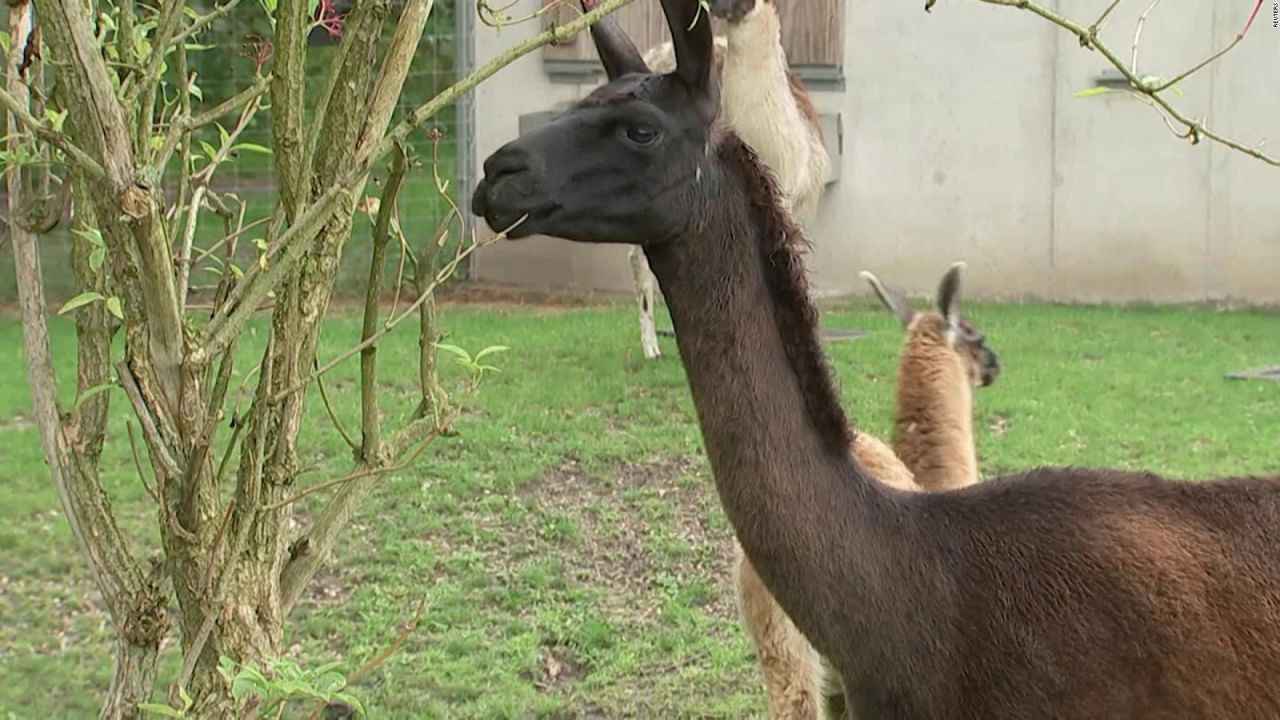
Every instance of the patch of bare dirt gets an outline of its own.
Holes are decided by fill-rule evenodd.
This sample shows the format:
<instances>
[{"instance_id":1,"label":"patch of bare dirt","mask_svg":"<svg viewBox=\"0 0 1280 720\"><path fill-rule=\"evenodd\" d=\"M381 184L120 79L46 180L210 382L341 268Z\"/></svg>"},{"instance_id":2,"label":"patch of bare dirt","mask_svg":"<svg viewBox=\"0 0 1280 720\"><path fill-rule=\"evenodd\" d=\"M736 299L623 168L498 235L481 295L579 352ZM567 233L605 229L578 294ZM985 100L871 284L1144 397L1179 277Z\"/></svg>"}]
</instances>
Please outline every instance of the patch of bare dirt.
<instances>
[{"instance_id":1,"label":"patch of bare dirt","mask_svg":"<svg viewBox=\"0 0 1280 720\"><path fill-rule=\"evenodd\" d=\"M542 290L488 283L466 282L448 286L437 293L440 303L451 305L511 306L529 306L561 310L605 306L613 303L618 297L597 291L568 289L560 290Z\"/></svg>"},{"instance_id":2,"label":"patch of bare dirt","mask_svg":"<svg viewBox=\"0 0 1280 720\"><path fill-rule=\"evenodd\" d=\"M581 546L570 551L556 549L575 580L585 586L604 590L609 609L648 620L658 609L650 599L661 574L682 585L698 580L709 581L715 589L703 609L727 619L736 614L729 576L733 537L727 527L711 527L707 519L719 510L714 488L708 478L690 483L684 480L700 471L688 461L664 461L651 464L617 463L599 478L586 472L571 458L560 467L522 489L525 497L552 514L573 517L581 534ZM674 541L679 547L664 553L658 546ZM660 517L651 519L656 510Z\"/></svg>"},{"instance_id":3,"label":"patch of bare dirt","mask_svg":"<svg viewBox=\"0 0 1280 720\"><path fill-rule=\"evenodd\" d=\"M472 281L462 281L437 289L436 294L437 303L444 307L464 306L486 308L501 313L515 307L555 312L610 305L622 299L622 295L590 290L566 289L537 289L524 287ZM330 305L335 309L363 308L364 298L342 296L333 298ZM400 295L398 303L401 308L414 301L417 295L407 287ZM396 302L395 292L389 292L379 299L383 306L389 307Z\"/></svg>"},{"instance_id":4,"label":"patch of bare dirt","mask_svg":"<svg viewBox=\"0 0 1280 720\"><path fill-rule=\"evenodd\" d=\"M572 649L563 645L543 646L542 653L542 677L534 680L534 684L541 689L549 691L563 688L572 684L586 672L586 665L578 661Z\"/></svg>"},{"instance_id":5,"label":"patch of bare dirt","mask_svg":"<svg viewBox=\"0 0 1280 720\"><path fill-rule=\"evenodd\" d=\"M307 587L307 593L311 600L320 605L337 604L344 603L350 592L350 588L344 578L335 572L323 570L318 572Z\"/></svg>"}]
</instances>

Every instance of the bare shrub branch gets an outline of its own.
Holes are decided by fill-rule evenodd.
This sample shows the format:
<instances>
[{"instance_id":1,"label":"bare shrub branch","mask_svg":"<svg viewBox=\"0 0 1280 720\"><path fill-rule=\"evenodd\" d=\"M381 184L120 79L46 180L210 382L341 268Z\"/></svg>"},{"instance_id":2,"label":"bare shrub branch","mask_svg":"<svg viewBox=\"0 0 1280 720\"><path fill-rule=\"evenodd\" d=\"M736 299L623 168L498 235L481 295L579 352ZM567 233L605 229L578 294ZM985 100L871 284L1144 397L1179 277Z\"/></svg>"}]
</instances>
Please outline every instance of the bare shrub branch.
<instances>
[{"instance_id":1,"label":"bare shrub branch","mask_svg":"<svg viewBox=\"0 0 1280 720\"><path fill-rule=\"evenodd\" d=\"M1170 121L1183 129L1175 134L1195 144L1206 139L1259 160L1270 165L1280 167L1280 158L1264 153L1257 147L1251 147L1209 129L1204 122L1189 118L1178 110L1160 94L1176 85L1221 57L1235 47L1249 30L1261 4L1261 0L1257 0L1241 33L1229 44L1206 60L1179 74L1170 81L1144 79L1137 74L1137 44L1145 18L1160 0L1153 0L1140 19L1133 46L1132 68L1119 58L1100 38L1100 26L1117 3L1113 2L1094 24L1087 27L1076 23L1032 0L978 0L983 3L1021 9L1036 15L1074 34L1079 40L1082 47L1096 50L1129 81L1131 92L1145 97L1167 117L1167 125ZM926 10L930 9L937 0L926 0Z\"/></svg>"}]
</instances>

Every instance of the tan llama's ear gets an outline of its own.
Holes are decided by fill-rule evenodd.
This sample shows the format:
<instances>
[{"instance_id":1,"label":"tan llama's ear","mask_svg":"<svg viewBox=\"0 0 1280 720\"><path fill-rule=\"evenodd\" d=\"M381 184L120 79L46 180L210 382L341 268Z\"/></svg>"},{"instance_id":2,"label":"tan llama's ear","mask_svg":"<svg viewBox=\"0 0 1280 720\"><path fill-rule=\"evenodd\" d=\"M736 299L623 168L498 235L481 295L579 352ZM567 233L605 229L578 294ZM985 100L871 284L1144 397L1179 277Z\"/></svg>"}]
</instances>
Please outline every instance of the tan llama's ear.
<instances>
[{"instance_id":1,"label":"tan llama's ear","mask_svg":"<svg viewBox=\"0 0 1280 720\"><path fill-rule=\"evenodd\" d=\"M958 328L960 317L960 306L961 272L965 269L966 265L962 260L952 264L941 280L938 290L937 303L937 308L951 330Z\"/></svg>"},{"instance_id":2,"label":"tan llama's ear","mask_svg":"<svg viewBox=\"0 0 1280 720\"><path fill-rule=\"evenodd\" d=\"M875 275L867 271L863 271L859 274L868 282L878 297L888 310L896 315L904 328L909 326L915 316L915 311L903 297L887 288Z\"/></svg>"}]
</instances>

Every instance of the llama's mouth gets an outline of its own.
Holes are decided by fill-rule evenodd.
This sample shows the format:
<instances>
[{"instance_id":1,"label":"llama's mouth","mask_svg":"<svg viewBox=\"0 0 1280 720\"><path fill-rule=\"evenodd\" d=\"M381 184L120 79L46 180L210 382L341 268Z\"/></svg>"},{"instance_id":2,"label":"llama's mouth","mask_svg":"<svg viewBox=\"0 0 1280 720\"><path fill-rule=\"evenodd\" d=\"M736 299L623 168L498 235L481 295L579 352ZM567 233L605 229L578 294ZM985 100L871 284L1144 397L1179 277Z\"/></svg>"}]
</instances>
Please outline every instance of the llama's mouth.
<instances>
[{"instance_id":1,"label":"llama's mouth","mask_svg":"<svg viewBox=\"0 0 1280 720\"><path fill-rule=\"evenodd\" d=\"M993 353L984 358L981 373L981 387L987 387L993 384L996 380L1000 373L1001 369L999 361Z\"/></svg>"},{"instance_id":2,"label":"llama's mouth","mask_svg":"<svg viewBox=\"0 0 1280 720\"><path fill-rule=\"evenodd\" d=\"M500 233L506 231L506 239L517 240L538 234L536 226L553 212L556 204L546 201L538 201L528 185L527 175L503 174L493 178L486 177L477 187L472 199L472 213L483 218L491 229Z\"/></svg>"}]
</instances>

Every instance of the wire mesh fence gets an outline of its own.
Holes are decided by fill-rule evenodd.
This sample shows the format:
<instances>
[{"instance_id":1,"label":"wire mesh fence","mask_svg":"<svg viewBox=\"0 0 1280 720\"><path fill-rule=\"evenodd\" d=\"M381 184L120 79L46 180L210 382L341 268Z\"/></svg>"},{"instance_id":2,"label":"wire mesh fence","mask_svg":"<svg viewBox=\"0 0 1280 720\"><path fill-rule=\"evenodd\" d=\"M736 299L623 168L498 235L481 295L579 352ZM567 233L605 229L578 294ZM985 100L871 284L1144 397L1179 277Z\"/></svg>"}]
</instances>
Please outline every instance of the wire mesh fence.
<instances>
[{"instance_id":1,"label":"wire mesh fence","mask_svg":"<svg viewBox=\"0 0 1280 720\"><path fill-rule=\"evenodd\" d=\"M452 203L466 199L457 194L466 181L460 181L459 152L468 134L470 119L466 106L458 103L445 108L409 139L409 153L419 161L406 177L399 196L399 221L407 244L416 250L429 241L449 215ZM260 67L265 71L271 69L271 25L261 0L241 3L201 32L188 47L188 69L195 77L196 109L212 107L252 84ZM457 0L437 0L420 42L393 123L452 84L466 67L465 57L470 45L457 32L470 26L457 15ZM269 153L242 151L219 167L209 189L221 193L231 193L245 204L246 223L270 216L278 198L273 159ZM372 216L362 210L357 216L341 262L335 294L341 296L363 295L368 272ZM331 66L337 61L341 39L340 25L315 26L308 39L307 106L309 112L322 92ZM53 300L74 295L74 279L69 267L70 231L67 221L40 239L48 293ZM237 142L270 149L271 112L268 101L246 127ZM224 233L222 221L212 213L203 214L197 229L196 246L212 244ZM0 253L0 304L16 300L10 253ZM385 51L403 3L393 0L380 44ZM203 142L216 146L219 142L219 127L211 125L199 130L193 140L197 152ZM265 223L241 238L243 260L252 261L254 241L264 235ZM328 12L341 16L350 11L350 0L324 0ZM376 167L366 193L376 197L386 166ZM214 0L193 0L187 5L200 14L214 9ZM399 257L395 250L388 253L389 283L394 283ZM171 61L166 73L169 100L176 93L176 76ZM176 171L165 180L166 198L173 199ZM236 121L234 114L224 119L222 126L229 130ZM0 23L7 24L7 5L0 9ZM320 137L316 154L325 153L324 137Z\"/></svg>"}]
</instances>

